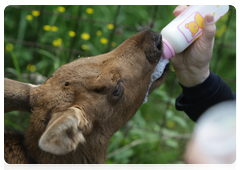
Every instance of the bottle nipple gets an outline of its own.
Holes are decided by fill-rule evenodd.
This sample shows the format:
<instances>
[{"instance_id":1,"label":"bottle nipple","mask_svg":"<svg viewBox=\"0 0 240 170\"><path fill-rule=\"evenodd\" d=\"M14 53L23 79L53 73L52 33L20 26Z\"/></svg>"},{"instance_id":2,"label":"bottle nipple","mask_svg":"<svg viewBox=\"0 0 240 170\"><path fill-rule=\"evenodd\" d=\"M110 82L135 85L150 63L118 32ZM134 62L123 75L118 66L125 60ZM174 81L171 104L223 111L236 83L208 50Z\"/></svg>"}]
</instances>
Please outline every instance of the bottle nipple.
<instances>
[{"instance_id":1,"label":"bottle nipple","mask_svg":"<svg viewBox=\"0 0 240 170\"><path fill-rule=\"evenodd\" d=\"M171 57L175 56L175 53L172 47L167 41L166 39L162 38L163 44L164 47L162 56L167 59L171 58Z\"/></svg>"}]
</instances>

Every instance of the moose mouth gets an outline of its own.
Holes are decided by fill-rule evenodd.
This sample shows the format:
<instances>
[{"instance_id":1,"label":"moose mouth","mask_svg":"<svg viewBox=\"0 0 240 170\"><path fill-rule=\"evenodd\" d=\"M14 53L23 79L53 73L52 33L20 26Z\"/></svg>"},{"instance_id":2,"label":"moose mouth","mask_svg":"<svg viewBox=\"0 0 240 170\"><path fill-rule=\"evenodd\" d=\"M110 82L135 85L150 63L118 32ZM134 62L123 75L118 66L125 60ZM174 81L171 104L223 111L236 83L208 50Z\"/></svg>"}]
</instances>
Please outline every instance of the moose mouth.
<instances>
[{"instance_id":1,"label":"moose mouth","mask_svg":"<svg viewBox=\"0 0 240 170\"><path fill-rule=\"evenodd\" d=\"M162 75L169 71L169 60L164 58L163 56L162 56L155 69L151 76L151 81L150 83L144 99L143 104L147 102L148 98L149 91L154 81L157 81L161 79Z\"/></svg>"},{"instance_id":2,"label":"moose mouth","mask_svg":"<svg viewBox=\"0 0 240 170\"><path fill-rule=\"evenodd\" d=\"M170 64L168 63L167 63L164 69L162 76L157 79L158 80L154 80L156 81L160 80L163 75L169 72L170 68L169 69ZM163 56L162 55L162 57L163 57Z\"/></svg>"},{"instance_id":3,"label":"moose mouth","mask_svg":"<svg viewBox=\"0 0 240 170\"><path fill-rule=\"evenodd\" d=\"M154 71L151 76L151 80L147 91L144 99L143 104L147 102L148 98L149 91L154 81L160 81L161 78L163 74L166 74L169 70L169 60L163 57L164 56L158 56L160 57L160 61L156 60L156 62L158 62L156 67ZM154 45L157 47L157 50L162 51L163 51L163 46L162 37L161 33L158 33L152 32L153 40Z\"/></svg>"},{"instance_id":4,"label":"moose mouth","mask_svg":"<svg viewBox=\"0 0 240 170\"><path fill-rule=\"evenodd\" d=\"M155 73L158 72L156 71L161 72L161 73L158 74L160 74L162 75L158 75L156 76L159 77L154 80L152 81L156 81L160 80L160 79L164 73L170 72L169 71L169 60L164 58L162 55L161 58L153 74L152 73L152 77L154 75L159 73ZM161 33L156 33L159 35L157 36L153 36L153 40L154 44L157 48L159 51L163 51L164 50L163 47L162 37ZM160 62L164 62L165 63L161 64L161 67L159 64Z\"/></svg>"}]
</instances>

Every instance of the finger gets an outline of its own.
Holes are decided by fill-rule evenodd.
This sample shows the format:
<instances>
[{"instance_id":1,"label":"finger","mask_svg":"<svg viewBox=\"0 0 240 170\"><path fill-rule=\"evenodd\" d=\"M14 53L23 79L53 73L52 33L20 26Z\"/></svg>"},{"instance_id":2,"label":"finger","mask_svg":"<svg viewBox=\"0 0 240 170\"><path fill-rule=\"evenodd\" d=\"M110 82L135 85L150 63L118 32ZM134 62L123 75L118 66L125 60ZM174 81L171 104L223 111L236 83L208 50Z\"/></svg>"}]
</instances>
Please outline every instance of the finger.
<instances>
[{"instance_id":1,"label":"finger","mask_svg":"<svg viewBox=\"0 0 240 170\"><path fill-rule=\"evenodd\" d=\"M173 15L176 17L184 11L188 6L184 5L181 5L177 6L173 12Z\"/></svg>"},{"instance_id":2,"label":"finger","mask_svg":"<svg viewBox=\"0 0 240 170\"><path fill-rule=\"evenodd\" d=\"M215 37L216 27L213 14L210 14L210 13L206 15L203 20L203 30L202 34L200 38L202 39L202 43L203 41L208 47L208 45L211 46L213 41Z\"/></svg>"}]
</instances>

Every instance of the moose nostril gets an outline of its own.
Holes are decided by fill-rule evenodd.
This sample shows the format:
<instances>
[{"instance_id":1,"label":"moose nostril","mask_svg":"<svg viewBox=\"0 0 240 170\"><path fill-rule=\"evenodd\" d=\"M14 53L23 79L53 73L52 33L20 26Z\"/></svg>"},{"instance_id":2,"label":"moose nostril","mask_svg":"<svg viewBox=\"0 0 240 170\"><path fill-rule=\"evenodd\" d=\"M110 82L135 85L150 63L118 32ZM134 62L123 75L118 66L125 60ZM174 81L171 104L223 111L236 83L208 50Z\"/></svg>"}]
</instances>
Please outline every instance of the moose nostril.
<instances>
[{"instance_id":1,"label":"moose nostril","mask_svg":"<svg viewBox=\"0 0 240 170\"><path fill-rule=\"evenodd\" d=\"M162 36L163 35L159 34L158 44L156 45L158 49L158 50L162 50Z\"/></svg>"},{"instance_id":2,"label":"moose nostril","mask_svg":"<svg viewBox=\"0 0 240 170\"><path fill-rule=\"evenodd\" d=\"M157 49L161 51L162 49L162 35L160 33L152 32L154 44L157 48Z\"/></svg>"}]
</instances>

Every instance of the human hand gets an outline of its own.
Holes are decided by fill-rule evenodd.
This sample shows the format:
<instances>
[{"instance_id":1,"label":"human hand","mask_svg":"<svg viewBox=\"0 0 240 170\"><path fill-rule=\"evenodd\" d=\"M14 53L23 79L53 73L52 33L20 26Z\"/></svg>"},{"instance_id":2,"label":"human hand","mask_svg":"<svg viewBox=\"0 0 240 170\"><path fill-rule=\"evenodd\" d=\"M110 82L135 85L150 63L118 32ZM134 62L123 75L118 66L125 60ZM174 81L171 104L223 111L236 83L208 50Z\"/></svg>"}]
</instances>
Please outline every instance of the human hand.
<instances>
[{"instance_id":1,"label":"human hand","mask_svg":"<svg viewBox=\"0 0 240 170\"><path fill-rule=\"evenodd\" d=\"M201 83L208 77L210 73L209 69L210 61L211 60L214 43L216 28L213 14L208 13L204 18L203 21L203 30L201 34L197 40L190 45L187 49L171 58L172 64L180 83L184 86L187 87L191 87ZM177 16L187 8L187 6L186 6L181 5L176 7L173 13L175 17Z\"/></svg>"}]
</instances>

